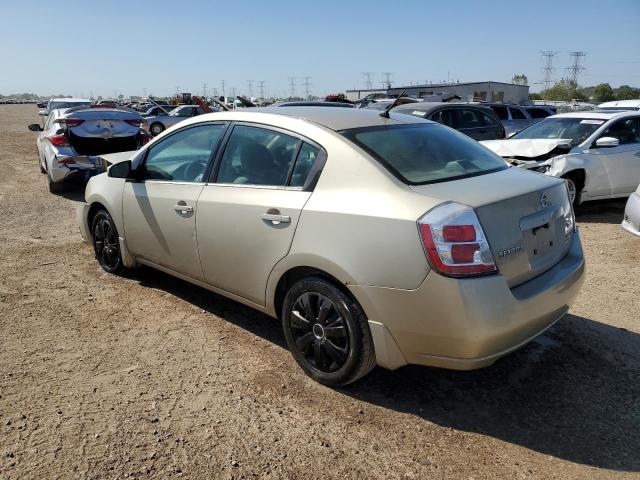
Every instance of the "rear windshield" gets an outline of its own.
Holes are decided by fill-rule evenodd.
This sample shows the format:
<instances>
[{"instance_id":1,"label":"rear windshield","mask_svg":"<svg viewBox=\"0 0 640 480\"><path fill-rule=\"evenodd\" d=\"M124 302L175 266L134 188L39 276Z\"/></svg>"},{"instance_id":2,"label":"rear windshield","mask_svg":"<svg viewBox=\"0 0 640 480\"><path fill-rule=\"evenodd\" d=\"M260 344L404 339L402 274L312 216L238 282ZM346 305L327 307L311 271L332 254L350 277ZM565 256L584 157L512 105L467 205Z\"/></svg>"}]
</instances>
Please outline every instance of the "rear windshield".
<instances>
[{"instance_id":1,"label":"rear windshield","mask_svg":"<svg viewBox=\"0 0 640 480\"><path fill-rule=\"evenodd\" d=\"M494 172L508 168L507 164L500 158L467 136L437 124L421 123L417 124L369 127L347 130L340 132L347 138L368 152L395 175L406 183L414 185L440 182L470 177Z\"/></svg>"}]
</instances>

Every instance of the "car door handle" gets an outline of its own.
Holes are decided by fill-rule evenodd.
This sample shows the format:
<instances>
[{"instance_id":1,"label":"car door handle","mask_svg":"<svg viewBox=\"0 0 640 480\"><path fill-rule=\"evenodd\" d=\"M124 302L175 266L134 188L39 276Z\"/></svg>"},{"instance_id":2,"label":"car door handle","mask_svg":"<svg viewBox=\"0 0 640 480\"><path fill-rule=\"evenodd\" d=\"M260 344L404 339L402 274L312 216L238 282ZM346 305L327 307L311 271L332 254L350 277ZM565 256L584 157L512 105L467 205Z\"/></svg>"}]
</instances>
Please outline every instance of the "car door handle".
<instances>
[{"instance_id":1,"label":"car door handle","mask_svg":"<svg viewBox=\"0 0 640 480\"><path fill-rule=\"evenodd\" d=\"M175 205L174 206L174 210L180 213L189 213L193 212L193 207L188 205L183 205L177 204Z\"/></svg>"},{"instance_id":2,"label":"car door handle","mask_svg":"<svg viewBox=\"0 0 640 480\"><path fill-rule=\"evenodd\" d=\"M291 223L291 216L276 214L265 213L261 215L261 218L266 221L272 222L287 223Z\"/></svg>"}]
</instances>

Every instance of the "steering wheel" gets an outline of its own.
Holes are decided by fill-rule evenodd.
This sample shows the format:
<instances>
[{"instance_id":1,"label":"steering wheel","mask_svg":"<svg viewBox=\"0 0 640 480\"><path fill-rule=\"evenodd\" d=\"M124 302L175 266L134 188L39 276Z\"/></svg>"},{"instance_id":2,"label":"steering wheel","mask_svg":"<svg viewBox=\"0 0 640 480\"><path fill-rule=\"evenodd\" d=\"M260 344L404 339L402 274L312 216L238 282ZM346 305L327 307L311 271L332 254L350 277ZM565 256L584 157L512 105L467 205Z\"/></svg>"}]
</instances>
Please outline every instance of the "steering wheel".
<instances>
[{"instance_id":1,"label":"steering wheel","mask_svg":"<svg viewBox=\"0 0 640 480\"><path fill-rule=\"evenodd\" d=\"M184 178L188 181L202 181L202 176L205 170L206 166L206 162L194 162L187 165L184 171Z\"/></svg>"}]
</instances>

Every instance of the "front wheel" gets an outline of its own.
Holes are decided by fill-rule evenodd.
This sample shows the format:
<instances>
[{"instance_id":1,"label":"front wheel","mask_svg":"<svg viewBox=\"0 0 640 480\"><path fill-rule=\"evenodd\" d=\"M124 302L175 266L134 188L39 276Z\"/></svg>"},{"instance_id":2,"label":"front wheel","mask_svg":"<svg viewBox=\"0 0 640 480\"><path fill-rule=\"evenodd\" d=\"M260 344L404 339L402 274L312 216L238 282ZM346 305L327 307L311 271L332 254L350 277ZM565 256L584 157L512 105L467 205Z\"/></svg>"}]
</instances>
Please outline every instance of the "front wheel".
<instances>
[{"instance_id":1,"label":"front wheel","mask_svg":"<svg viewBox=\"0 0 640 480\"><path fill-rule=\"evenodd\" d=\"M119 240L117 230L112 218L106 210L99 210L93 218L92 227L92 239L95 255L100 265L106 272L116 274L124 270L119 247Z\"/></svg>"},{"instance_id":2,"label":"front wheel","mask_svg":"<svg viewBox=\"0 0 640 480\"><path fill-rule=\"evenodd\" d=\"M562 177L567 183L567 188L569 196L570 201L574 208L580 204L581 190L581 186L578 178L571 175L566 175L568 176Z\"/></svg>"},{"instance_id":3,"label":"front wheel","mask_svg":"<svg viewBox=\"0 0 640 480\"><path fill-rule=\"evenodd\" d=\"M299 281L290 288L284 300L282 314L283 329L288 346L294 358L307 375L322 384L333 386L340 386L354 382L368 373L375 367L375 355L371 334L365 314L356 302L330 282L321 277L311 277Z\"/></svg>"},{"instance_id":4,"label":"front wheel","mask_svg":"<svg viewBox=\"0 0 640 480\"><path fill-rule=\"evenodd\" d=\"M163 132L165 128L164 127L161 123L157 122L154 122L150 127L150 133L154 136L156 136Z\"/></svg>"}]
</instances>

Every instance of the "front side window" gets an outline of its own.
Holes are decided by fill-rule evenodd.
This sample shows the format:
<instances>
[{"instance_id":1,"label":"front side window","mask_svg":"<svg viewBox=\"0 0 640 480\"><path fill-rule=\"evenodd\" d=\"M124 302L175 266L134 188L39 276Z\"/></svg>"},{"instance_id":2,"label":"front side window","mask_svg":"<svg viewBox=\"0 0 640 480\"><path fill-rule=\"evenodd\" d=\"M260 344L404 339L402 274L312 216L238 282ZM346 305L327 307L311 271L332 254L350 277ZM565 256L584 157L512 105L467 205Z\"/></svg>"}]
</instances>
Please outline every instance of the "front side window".
<instances>
[{"instance_id":1,"label":"front side window","mask_svg":"<svg viewBox=\"0 0 640 480\"><path fill-rule=\"evenodd\" d=\"M193 111L192 107L185 107L183 108L177 109L173 111L173 115L181 117L188 117L192 116Z\"/></svg>"},{"instance_id":2,"label":"front side window","mask_svg":"<svg viewBox=\"0 0 640 480\"><path fill-rule=\"evenodd\" d=\"M507 109L506 107L498 106L491 106L492 110L497 114L500 120L508 120L508 114Z\"/></svg>"},{"instance_id":3,"label":"front side window","mask_svg":"<svg viewBox=\"0 0 640 480\"><path fill-rule=\"evenodd\" d=\"M583 142L603 124L605 120L595 119L590 119L549 117L531 125L512 136L511 139L567 139L571 140L571 145L575 146Z\"/></svg>"},{"instance_id":4,"label":"front side window","mask_svg":"<svg viewBox=\"0 0 640 480\"><path fill-rule=\"evenodd\" d=\"M435 124L407 124L403 125L381 126L353 129L339 132L365 150L395 175L408 184L426 184L453 180L491 173L508 168L507 164L499 157L481 146L477 142L462 134Z\"/></svg>"},{"instance_id":5,"label":"front side window","mask_svg":"<svg viewBox=\"0 0 640 480\"><path fill-rule=\"evenodd\" d=\"M499 122L492 116L491 115L484 112L478 112L482 115L485 125L490 126L494 126L498 125Z\"/></svg>"},{"instance_id":6,"label":"front side window","mask_svg":"<svg viewBox=\"0 0 640 480\"><path fill-rule=\"evenodd\" d=\"M457 112L453 109L443 109L431 115L430 120L431 120L455 129L459 128L457 117Z\"/></svg>"},{"instance_id":7,"label":"front side window","mask_svg":"<svg viewBox=\"0 0 640 480\"><path fill-rule=\"evenodd\" d=\"M234 128L228 142L221 160L217 179L217 183L280 186L287 185L289 172L299 150L301 141L296 138L277 131L251 126L239 125Z\"/></svg>"},{"instance_id":8,"label":"front side window","mask_svg":"<svg viewBox=\"0 0 640 480\"><path fill-rule=\"evenodd\" d=\"M618 139L620 145L640 143L640 119L634 118L627 118L616 122L604 131L601 137L612 137Z\"/></svg>"},{"instance_id":9,"label":"front side window","mask_svg":"<svg viewBox=\"0 0 640 480\"><path fill-rule=\"evenodd\" d=\"M528 108L528 112L532 118L545 118L551 115L552 114L548 111L542 108L530 108L529 110Z\"/></svg>"},{"instance_id":10,"label":"front side window","mask_svg":"<svg viewBox=\"0 0 640 480\"><path fill-rule=\"evenodd\" d=\"M511 114L511 118L515 120L527 119L525 115L520 109L516 108L509 108Z\"/></svg>"},{"instance_id":11,"label":"front side window","mask_svg":"<svg viewBox=\"0 0 640 480\"><path fill-rule=\"evenodd\" d=\"M210 158L220 141L227 125L219 124L207 124L185 129L170 136L150 148L143 167L143 179L188 182L202 182Z\"/></svg>"},{"instance_id":12,"label":"front side window","mask_svg":"<svg viewBox=\"0 0 640 480\"><path fill-rule=\"evenodd\" d=\"M461 109L461 119L460 128L464 128L467 129L484 127L485 125L481 112L473 109Z\"/></svg>"}]
</instances>

